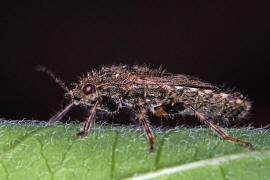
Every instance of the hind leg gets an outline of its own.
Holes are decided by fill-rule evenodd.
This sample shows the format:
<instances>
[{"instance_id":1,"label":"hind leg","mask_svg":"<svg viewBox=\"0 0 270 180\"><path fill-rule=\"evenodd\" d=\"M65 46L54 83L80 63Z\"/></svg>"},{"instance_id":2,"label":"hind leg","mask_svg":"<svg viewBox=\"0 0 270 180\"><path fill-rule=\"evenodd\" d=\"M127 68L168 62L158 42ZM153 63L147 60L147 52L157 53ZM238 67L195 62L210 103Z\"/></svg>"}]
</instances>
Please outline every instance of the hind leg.
<instances>
[{"instance_id":1,"label":"hind leg","mask_svg":"<svg viewBox=\"0 0 270 180\"><path fill-rule=\"evenodd\" d=\"M246 146L251 150L254 150L254 148L252 144L248 142L240 140L236 138L228 136L225 132L220 129L220 127L207 119L206 116L205 116L201 113L193 109L195 108L191 107L189 108L192 109L197 117L198 117L200 121L204 122L206 124L212 129L217 132L221 139L227 140L234 143Z\"/></svg>"},{"instance_id":2,"label":"hind leg","mask_svg":"<svg viewBox=\"0 0 270 180\"><path fill-rule=\"evenodd\" d=\"M195 108L188 104L184 103L178 103L172 102L172 103L158 107L155 111L155 114L158 116L164 116L172 114L178 114L182 111L186 109L189 109L194 112L195 115L199 120L207 125L218 134L221 139L227 140L234 143L246 146L251 150L254 150L254 148L252 144L248 142L240 140L236 138L228 136L224 131L222 131L220 127L207 119L207 117L202 113L201 113L195 109Z\"/></svg>"}]
</instances>

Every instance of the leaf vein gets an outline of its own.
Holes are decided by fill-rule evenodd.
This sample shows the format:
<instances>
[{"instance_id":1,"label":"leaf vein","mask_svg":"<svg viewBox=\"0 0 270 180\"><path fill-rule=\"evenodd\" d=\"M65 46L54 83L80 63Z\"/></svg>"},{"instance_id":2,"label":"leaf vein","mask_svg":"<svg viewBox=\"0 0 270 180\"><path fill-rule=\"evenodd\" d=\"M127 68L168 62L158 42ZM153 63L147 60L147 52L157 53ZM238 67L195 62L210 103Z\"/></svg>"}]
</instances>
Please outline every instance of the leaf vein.
<instances>
[{"instance_id":1,"label":"leaf vein","mask_svg":"<svg viewBox=\"0 0 270 180\"><path fill-rule=\"evenodd\" d=\"M114 179L115 175L115 158L116 146L118 141L119 133L117 130L116 133L113 145L112 146L112 154L111 167L111 171L110 178L113 179Z\"/></svg>"},{"instance_id":2,"label":"leaf vein","mask_svg":"<svg viewBox=\"0 0 270 180\"><path fill-rule=\"evenodd\" d=\"M258 151L246 153L236 154L224 156L216 158L203 160L190 163L182 165L175 166L167 168L162 169L148 173L140 175L133 177L128 178L125 180L143 180L150 179L163 176L172 174L185 171L188 170L206 166L213 165L218 165L225 162L230 161L236 160L241 158L245 158L256 157L264 155L270 155L270 150L266 150L264 151Z\"/></svg>"}]
</instances>

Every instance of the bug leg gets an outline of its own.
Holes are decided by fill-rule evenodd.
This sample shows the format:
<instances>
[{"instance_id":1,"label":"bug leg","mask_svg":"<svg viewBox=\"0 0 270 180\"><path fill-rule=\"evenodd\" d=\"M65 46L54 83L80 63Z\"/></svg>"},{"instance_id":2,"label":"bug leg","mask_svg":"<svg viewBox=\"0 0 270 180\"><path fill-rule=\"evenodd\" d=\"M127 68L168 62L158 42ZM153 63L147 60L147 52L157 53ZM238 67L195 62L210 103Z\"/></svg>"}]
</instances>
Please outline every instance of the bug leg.
<instances>
[{"instance_id":1,"label":"bug leg","mask_svg":"<svg viewBox=\"0 0 270 180\"><path fill-rule=\"evenodd\" d=\"M139 115L138 119L139 117L139 122L141 122L141 125L142 123L144 129L149 141L150 147L149 152L150 154L154 153L154 137L151 131L149 126L149 122L148 122L146 114L147 112L146 108L142 108L140 111Z\"/></svg>"},{"instance_id":2,"label":"bug leg","mask_svg":"<svg viewBox=\"0 0 270 180\"><path fill-rule=\"evenodd\" d=\"M248 142L240 140L236 138L228 136L227 134L220 129L220 127L207 119L206 116L205 116L201 113L197 111L190 105L184 105L190 108L200 120L206 124L212 129L217 132L221 139L227 140L232 142L238 144L246 146L251 150L254 150L254 148L252 144Z\"/></svg>"},{"instance_id":3,"label":"bug leg","mask_svg":"<svg viewBox=\"0 0 270 180\"><path fill-rule=\"evenodd\" d=\"M63 109L63 110L59 112L49 119L48 123L51 124L55 124L56 122L57 121L63 118L65 114L69 111L74 104L74 101L73 101L68 105Z\"/></svg>"},{"instance_id":4,"label":"bug leg","mask_svg":"<svg viewBox=\"0 0 270 180\"><path fill-rule=\"evenodd\" d=\"M86 120L82 129L79 133L76 134L77 138L78 137L82 136L88 133L89 132L92 121L94 118L96 113L96 109L98 104L98 101L96 101L96 102L92 108L91 107L90 115Z\"/></svg>"}]
</instances>

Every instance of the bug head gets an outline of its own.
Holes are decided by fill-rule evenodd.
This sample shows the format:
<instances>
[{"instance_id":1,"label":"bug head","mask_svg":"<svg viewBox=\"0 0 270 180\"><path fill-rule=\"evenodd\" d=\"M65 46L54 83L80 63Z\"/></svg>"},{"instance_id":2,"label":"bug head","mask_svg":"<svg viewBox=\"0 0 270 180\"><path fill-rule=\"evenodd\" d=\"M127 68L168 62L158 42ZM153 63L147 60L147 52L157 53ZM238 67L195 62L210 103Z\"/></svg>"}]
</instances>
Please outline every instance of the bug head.
<instances>
[{"instance_id":1,"label":"bug head","mask_svg":"<svg viewBox=\"0 0 270 180\"><path fill-rule=\"evenodd\" d=\"M84 78L80 80L79 83L73 84L75 87L69 91L66 95L67 98L70 98L74 100L79 104L93 105L94 104L98 97L98 95L97 90L95 85L92 81L87 78Z\"/></svg>"},{"instance_id":2,"label":"bug head","mask_svg":"<svg viewBox=\"0 0 270 180\"><path fill-rule=\"evenodd\" d=\"M77 104L81 104L92 105L97 100L98 96L95 85L94 84L91 78L91 75L89 74L85 77L81 79L80 79L79 83L72 84L76 86L74 88L70 90L64 83L60 78L56 77L54 73L49 69L48 70L45 66L39 65L38 65L33 68L37 71L46 73L49 77L50 77L59 85L66 91L65 96L68 99L72 99L72 103Z\"/></svg>"}]
</instances>

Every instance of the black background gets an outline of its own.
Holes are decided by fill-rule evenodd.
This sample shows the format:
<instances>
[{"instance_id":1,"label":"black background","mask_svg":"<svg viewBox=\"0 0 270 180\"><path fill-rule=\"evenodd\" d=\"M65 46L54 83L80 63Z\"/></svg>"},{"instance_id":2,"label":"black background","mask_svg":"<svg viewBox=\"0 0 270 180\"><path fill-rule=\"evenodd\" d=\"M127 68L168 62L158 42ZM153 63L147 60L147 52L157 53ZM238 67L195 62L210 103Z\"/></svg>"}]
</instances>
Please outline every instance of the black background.
<instances>
[{"instance_id":1,"label":"black background","mask_svg":"<svg viewBox=\"0 0 270 180\"><path fill-rule=\"evenodd\" d=\"M181 1L177 3L170 3L153 1L131 2L100 1L99 3L91 3L84 1L70 3L59 1L52 3L35 1L31 3L13 1L1 6L0 24L1 28L0 83L0 117L7 119L29 119L46 120L63 105L63 90L44 74L36 72L32 69L36 64L41 64L52 70L68 84L77 81L78 77L93 68L97 68L103 65L121 64L149 64L153 67L164 66L168 72L189 74L215 84L224 84L229 89L234 88L249 97L253 104L250 118L244 121L242 125L251 124L256 127L266 126L270 123L269 114L270 105L269 70L269 24L270 20L267 5L260 1L221 1L215 2L201 1ZM122 113L118 116L102 118L105 122L125 123L130 122L128 114ZM85 110L74 109L68 116L73 120L83 120L87 114ZM188 122L176 117L174 121ZM172 122L171 120L161 120L164 124ZM152 124L159 120L153 119Z\"/></svg>"}]
</instances>

